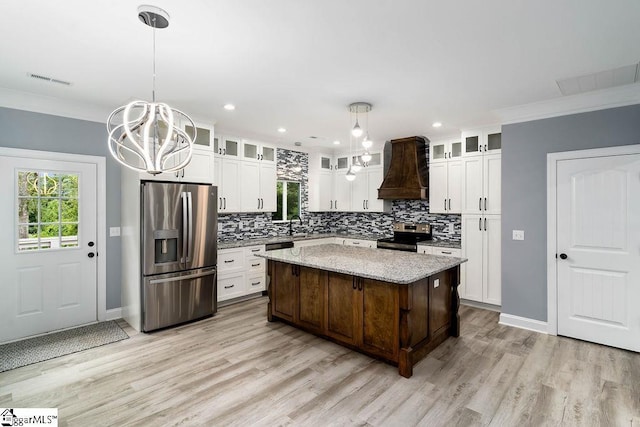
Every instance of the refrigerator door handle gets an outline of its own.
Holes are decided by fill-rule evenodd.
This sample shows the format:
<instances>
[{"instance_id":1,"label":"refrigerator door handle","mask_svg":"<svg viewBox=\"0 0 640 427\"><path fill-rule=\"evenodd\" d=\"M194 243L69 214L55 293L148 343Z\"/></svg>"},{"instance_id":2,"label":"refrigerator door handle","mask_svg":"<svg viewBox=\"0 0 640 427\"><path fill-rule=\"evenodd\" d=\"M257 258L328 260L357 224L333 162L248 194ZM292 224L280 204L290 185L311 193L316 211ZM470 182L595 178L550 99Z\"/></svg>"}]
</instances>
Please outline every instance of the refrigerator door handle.
<instances>
[{"instance_id":1,"label":"refrigerator door handle","mask_svg":"<svg viewBox=\"0 0 640 427\"><path fill-rule=\"evenodd\" d=\"M188 230L187 224L188 218L187 197L186 192L181 192L182 208L182 252L181 263L186 263L187 262Z\"/></svg>"},{"instance_id":2,"label":"refrigerator door handle","mask_svg":"<svg viewBox=\"0 0 640 427\"><path fill-rule=\"evenodd\" d=\"M187 275L177 276L161 279L153 279L149 281L149 284L155 284L173 282L177 281L188 280L202 277L209 276L216 273L216 269L213 269L208 271Z\"/></svg>"},{"instance_id":3,"label":"refrigerator door handle","mask_svg":"<svg viewBox=\"0 0 640 427\"><path fill-rule=\"evenodd\" d=\"M187 227L188 229L188 236L187 249L186 262L191 262L192 258L193 242L193 210L192 195L191 191L186 193L187 197L188 223Z\"/></svg>"}]
</instances>

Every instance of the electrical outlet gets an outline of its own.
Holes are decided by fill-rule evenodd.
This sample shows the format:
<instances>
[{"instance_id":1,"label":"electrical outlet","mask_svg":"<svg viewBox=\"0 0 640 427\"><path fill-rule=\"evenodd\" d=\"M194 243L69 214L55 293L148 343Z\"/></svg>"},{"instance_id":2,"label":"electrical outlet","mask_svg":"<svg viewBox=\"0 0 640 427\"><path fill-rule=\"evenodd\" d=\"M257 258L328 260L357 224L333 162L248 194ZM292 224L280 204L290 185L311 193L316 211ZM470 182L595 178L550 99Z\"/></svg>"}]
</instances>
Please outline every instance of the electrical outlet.
<instances>
[{"instance_id":1,"label":"electrical outlet","mask_svg":"<svg viewBox=\"0 0 640 427\"><path fill-rule=\"evenodd\" d=\"M512 239L515 240L525 240L524 234L524 230L512 230Z\"/></svg>"},{"instance_id":2,"label":"electrical outlet","mask_svg":"<svg viewBox=\"0 0 640 427\"><path fill-rule=\"evenodd\" d=\"M243 223L244 222L240 221L238 223L238 229L242 230L243 228Z\"/></svg>"},{"instance_id":3,"label":"electrical outlet","mask_svg":"<svg viewBox=\"0 0 640 427\"><path fill-rule=\"evenodd\" d=\"M448 226L448 233L454 233L454 225L453 223L449 223Z\"/></svg>"}]
</instances>

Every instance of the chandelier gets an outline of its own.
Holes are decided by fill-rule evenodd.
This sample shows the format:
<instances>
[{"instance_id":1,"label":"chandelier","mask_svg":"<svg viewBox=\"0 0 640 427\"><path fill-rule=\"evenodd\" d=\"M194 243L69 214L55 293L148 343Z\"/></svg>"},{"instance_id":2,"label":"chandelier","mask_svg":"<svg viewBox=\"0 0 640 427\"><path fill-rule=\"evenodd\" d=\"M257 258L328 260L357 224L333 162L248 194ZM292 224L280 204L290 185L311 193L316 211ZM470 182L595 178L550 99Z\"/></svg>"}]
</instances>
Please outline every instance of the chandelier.
<instances>
[{"instance_id":1,"label":"chandelier","mask_svg":"<svg viewBox=\"0 0 640 427\"><path fill-rule=\"evenodd\" d=\"M184 113L171 107L165 103L155 101L155 64L156 60L155 31L169 26L169 16L166 11L154 6L143 5L138 8L138 17L144 24L153 28L153 85L151 102L136 100L116 109L109 116L107 122L109 150L114 159L124 166L130 169L155 175L165 172L173 172L184 168L191 160L194 141L196 137L196 127L193 121ZM189 134L182 128L192 130Z\"/></svg>"},{"instance_id":2,"label":"chandelier","mask_svg":"<svg viewBox=\"0 0 640 427\"><path fill-rule=\"evenodd\" d=\"M368 150L371 147L372 143L369 138L368 129L368 114L372 107L371 103L361 102L356 102L349 105L349 109L352 119L355 113L355 124L351 130L350 141L350 164L346 176L346 180L353 181L356 177L355 173L361 170L363 164L359 161L367 162L371 160L371 156ZM362 145L365 149L365 152L360 156L351 156L351 143L354 137L356 140L362 136L365 135L362 141ZM361 128L359 121L359 114L366 114L366 132Z\"/></svg>"}]
</instances>

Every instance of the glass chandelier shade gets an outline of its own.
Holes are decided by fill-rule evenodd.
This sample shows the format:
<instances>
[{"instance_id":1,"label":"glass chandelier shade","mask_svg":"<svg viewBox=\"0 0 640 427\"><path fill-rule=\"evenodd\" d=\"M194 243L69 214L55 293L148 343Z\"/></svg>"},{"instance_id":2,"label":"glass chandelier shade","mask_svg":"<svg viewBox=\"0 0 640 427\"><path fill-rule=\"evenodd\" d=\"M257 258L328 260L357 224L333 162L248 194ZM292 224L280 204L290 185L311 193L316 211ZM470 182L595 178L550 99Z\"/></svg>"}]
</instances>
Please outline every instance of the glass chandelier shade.
<instances>
[{"instance_id":1,"label":"glass chandelier shade","mask_svg":"<svg viewBox=\"0 0 640 427\"><path fill-rule=\"evenodd\" d=\"M356 117L356 122L354 127L351 132L354 137L358 138L363 135L363 131L358 122L358 120Z\"/></svg>"},{"instance_id":2,"label":"glass chandelier shade","mask_svg":"<svg viewBox=\"0 0 640 427\"><path fill-rule=\"evenodd\" d=\"M371 147L373 143L369 138L368 131L365 137L362 142L362 146L366 149L372 148Z\"/></svg>"},{"instance_id":3,"label":"glass chandelier shade","mask_svg":"<svg viewBox=\"0 0 640 427\"><path fill-rule=\"evenodd\" d=\"M345 176L348 181L354 181L356 177L355 173L353 172L352 167L349 167L349 168Z\"/></svg>"},{"instance_id":4,"label":"glass chandelier shade","mask_svg":"<svg viewBox=\"0 0 640 427\"><path fill-rule=\"evenodd\" d=\"M181 111L172 108L165 103L155 101L155 30L169 26L169 16L167 12L154 6L143 5L138 8L138 17L144 24L153 28L153 86L151 102L136 100L114 110L107 119L108 145L110 153L117 162L130 169L155 175L165 172L172 172L182 169L190 163L193 152L193 144L196 137L196 127L191 118ZM182 129L192 129L188 133Z\"/></svg>"},{"instance_id":5,"label":"glass chandelier shade","mask_svg":"<svg viewBox=\"0 0 640 427\"><path fill-rule=\"evenodd\" d=\"M367 151L365 151L361 157L362 161L366 163L367 162L369 162L372 158L371 154Z\"/></svg>"}]
</instances>

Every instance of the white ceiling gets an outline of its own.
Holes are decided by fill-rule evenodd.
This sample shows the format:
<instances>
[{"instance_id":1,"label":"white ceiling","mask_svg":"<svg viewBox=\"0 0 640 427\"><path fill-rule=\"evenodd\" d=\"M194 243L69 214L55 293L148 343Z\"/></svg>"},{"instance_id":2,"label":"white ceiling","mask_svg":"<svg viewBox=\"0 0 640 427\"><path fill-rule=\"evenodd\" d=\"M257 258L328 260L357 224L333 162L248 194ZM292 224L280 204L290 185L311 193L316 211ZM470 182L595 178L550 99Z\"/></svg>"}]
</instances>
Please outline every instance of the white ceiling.
<instances>
[{"instance_id":1,"label":"white ceiling","mask_svg":"<svg viewBox=\"0 0 640 427\"><path fill-rule=\"evenodd\" d=\"M378 141L414 135L425 135L433 139L458 132L463 128L499 122L495 110L562 97L556 81L637 63L640 59L640 2L636 0L487 0L483 1L387 0L154 0L151 4L165 9L171 16L169 28L157 31L157 98L202 121L216 122L216 130L283 143L302 142L304 147L328 146L337 138L348 144L350 120L347 104L362 100L374 104L369 117L372 140ZM137 20L137 7L144 3L130 0L3 0L0 12L0 59L0 87L14 96L47 100L54 114L79 116L103 122L110 111L134 98L151 98L152 30ZM70 87L30 79L26 73L35 73L72 82ZM221 108L227 102L238 107L232 113ZM436 120L445 124L438 131L430 126ZM276 131L281 125L289 131L283 136Z\"/></svg>"}]
</instances>

